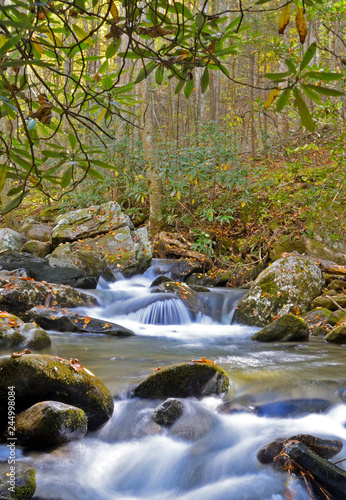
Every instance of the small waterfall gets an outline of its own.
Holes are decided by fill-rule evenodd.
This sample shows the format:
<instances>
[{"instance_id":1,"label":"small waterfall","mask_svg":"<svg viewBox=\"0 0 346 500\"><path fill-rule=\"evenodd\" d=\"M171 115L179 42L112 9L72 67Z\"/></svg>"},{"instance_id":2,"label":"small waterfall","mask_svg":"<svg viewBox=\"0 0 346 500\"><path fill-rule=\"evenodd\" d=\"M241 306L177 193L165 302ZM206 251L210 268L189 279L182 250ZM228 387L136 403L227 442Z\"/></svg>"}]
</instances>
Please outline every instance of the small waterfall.
<instances>
[{"instance_id":1,"label":"small waterfall","mask_svg":"<svg viewBox=\"0 0 346 500\"><path fill-rule=\"evenodd\" d=\"M159 300L150 304L147 306L127 315L127 319L144 324L161 325L178 325L189 324L191 320L190 314L180 299L172 298L168 300Z\"/></svg>"}]
</instances>

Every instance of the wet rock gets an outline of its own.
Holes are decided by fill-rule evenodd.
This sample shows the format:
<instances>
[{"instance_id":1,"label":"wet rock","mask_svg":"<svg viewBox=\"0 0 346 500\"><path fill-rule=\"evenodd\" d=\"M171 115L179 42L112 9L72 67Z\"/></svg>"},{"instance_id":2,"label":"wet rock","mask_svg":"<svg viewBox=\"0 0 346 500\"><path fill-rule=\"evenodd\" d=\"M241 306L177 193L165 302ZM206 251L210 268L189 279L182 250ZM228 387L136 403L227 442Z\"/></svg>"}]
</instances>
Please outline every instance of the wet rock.
<instances>
[{"instance_id":1,"label":"wet rock","mask_svg":"<svg viewBox=\"0 0 346 500\"><path fill-rule=\"evenodd\" d=\"M326 335L325 340L328 342L339 344L346 344L346 323L343 324L334 328L331 332Z\"/></svg>"},{"instance_id":2,"label":"wet rock","mask_svg":"<svg viewBox=\"0 0 346 500\"><path fill-rule=\"evenodd\" d=\"M34 495L36 488L36 483L35 478L36 472L34 468L22 462L16 460L15 465L6 463L0 463L0 498L8 500L30 500ZM11 466L15 468L11 470ZM8 490L13 487L13 490Z\"/></svg>"},{"instance_id":3,"label":"wet rock","mask_svg":"<svg viewBox=\"0 0 346 500\"><path fill-rule=\"evenodd\" d=\"M53 330L61 332L69 332L92 333L103 334L113 336L125 337L134 335L133 332L117 324L93 318L65 309L53 308L35 307L28 312L26 316L27 318L48 330Z\"/></svg>"},{"instance_id":4,"label":"wet rock","mask_svg":"<svg viewBox=\"0 0 346 500\"><path fill-rule=\"evenodd\" d=\"M193 362L169 366L156 371L143 381L136 386L132 393L133 397L152 398L163 399L173 397L171 398L202 397L214 394L223 394L228 390L229 384L229 379L225 371L217 366L210 363L200 362Z\"/></svg>"},{"instance_id":5,"label":"wet rock","mask_svg":"<svg viewBox=\"0 0 346 500\"><path fill-rule=\"evenodd\" d=\"M305 471L308 471L314 480L313 485L316 483L326 489L329 494L334 495L336 499L344 499L346 490L346 472L337 466L322 458L316 453L311 450L303 443L293 441L292 444L287 443L285 446L285 452L292 461Z\"/></svg>"},{"instance_id":6,"label":"wet rock","mask_svg":"<svg viewBox=\"0 0 346 500\"><path fill-rule=\"evenodd\" d=\"M199 440L209 433L212 428L218 424L218 418L213 412L201 405L198 401L190 400L185 400L182 414L169 428L169 433L182 439L193 441Z\"/></svg>"},{"instance_id":7,"label":"wet rock","mask_svg":"<svg viewBox=\"0 0 346 500\"><path fill-rule=\"evenodd\" d=\"M291 314L285 314L277 319L267 326L262 329L251 337L252 340L267 342L281 341L286 342L296 341L296 342L309 340L309 331L307 323L303 319Z\"/></svg>"},{"instance_id":8,"label":"wet rock","mask_svg":"<svg viewBox=\"0 0 346 500\"><path fill-rule=\"evenodd\" d=\"M47 332L39 327L35 324L29 323L26 324L19 318L6 312L0 312L0 347L7 348L18 348L22 349L26 348L38 350L51 346L51 341Z\"/></svg>"},{"instance_id":9,"label":"wet rock","mask_svg":"<svg viewBox=\"0 0 346 500\"><path fill-rule=\"evenodd\" d=\"M22 252L27 253L36 257L43 258L48 255L51 251L51 246L49 242L45 242L36 240L29 240L22 246L21 251Z\"/></svg>"},{"instance_id":10,"label":"wet rock","mask_svg":"<svg viewBox=\"0 0 346 500\"><path fill-rule=\"evenodd\" d=\"M346 403L346 387L344 388L340 388L337 392L338 395L342 401Z\"/></svg>"},{"instance_id":11,"label":"wet rock","mask_svg":"<svg viewBox=\"0 0 346 500\"><path fill-rule=\"evenodd\" d=\"M305 414L316 413L322 413L328 411L333 404L328 400L316 398L308 399L301 398L303 399L293 399L283 400L260 404L255 404L254 407L255 411L259 416L272 417L280 417L282 418L298 416Z\"/></svg>"},{"instance_id":12,"label":"wet rock","mask_svg":"<svg viewBox=\"0 0 346 500\"><path fill-rule=\"evenodd\" d=\"M160 275L151 283L150 287L155 287L161 285L163 283L167 282L171 282L175 281L166 276Z\"/></svg>"},{"instance_id":13,"label":"wet rock","mask_svg":"<svg viewBox=\"0 0 346 500\"><path fill-rule=\"evenodd\" d=\"M0 309L5 310L9 312L20 316L30 309L31 309L33 304L40 305L58 305L61 307L89 307L97 304L97 300L90 295L64 285L51 285L45 282L38 282L31 279L12 276L7 277L0 277Z\"/></svg>"},{"instance_id":14,"label":"wet rock","mask_svg":"<svg viewBox=\"0 0 346 500\"><path fill-rule=\"evenodd\" d=\"M346 308L346 295L335 295L331 293L329 293L329 295L323 295L318 297L314 299L311 305L312 310L313 309L318 308L324 308L328 309L332 311L336 311L338 309L338 305L344 309ZM329 298L329 296L333 299Z\"/></svg>"},{"instance_id":15,"label":"wet rock","mask_svg":"<svg viewBox=\"0 0 346 500\"><path fill-rule=\"evenodd\" d=\"M183 413L184 406L183 402L173 398L169 398L158 406L154 411L153 416L154 421L158 424L167 427L169 427L180 418Z\"/></svg>"},{"instance_id":16,"label":"wet rock","mask_svg":"<svg viewBox=\"0 0 346 500\"><path fill-rule=\"evenodd\" d=\"M27 240L27 239L24 235L13 230L8 228L0 229L0 252L7 250L12 251L19 251Z\"/></svg>"},{"instance_id":17,"label":"wet rock","mask_svg":"<svg viewBox=\"0 0 346 500\"><path fill-rule=\"evenodd\" d=\"M204 309L204 303L200 300L197 292L196 292L185 283L182 283L170 281L163 281L160 285L156 287L151 290L152 293L166 293L178 299L182 300L185 306L194 317L198 312L205 310Z\"/></svg>"},{"instance_id":18,"label":"wet rock","mask_svg":"<svg viewBox=\"0 0 346 500\"><path fill-rule=\"evenodd\" d=\"M221 287L226 285L230 281L231 277L231 272L226 272L222 273L213 275L215 276L210 276L205 274L197 273L192 274L186 279L186 283L191 286L192 285L200 286L205 287Z\"/></svg>"},{"instance_id":19,"label":"wet rock","mask_svg":"<svg viewBox=\"0 0 346 500\"><path fill-rule=\"evenodd\" d=\"M257 326L264 326L271 322L274 317L281 316L290 312L295 313L298 309L303 313L307 311L310 307L311 302L321 291L324 282L321 271L316 265L300 256L290 255L276 261L258 276L248 294L238 303L238 307L235 312L234 322Z\"/></svg>"},{"instance_id":20,"label":"wet rock","mask_svg":"<svg viewBox=\"0 0 346 500\"><path fill-rule=\"evenodd\" d=\"M26 270L28 276L38 281L47 281L51 283L62 284L83 288L91 288L96 286L97 281L97 277L87 275L85 270L75 265L68 265L66 262L53 260L51 263L48 256L43 259L26 253L12 252L8 251L0 254L0 265L4 269L11 271L15 269L22 268Z\"/></svg>"},{"instance_id":21,"label":"wet rock","mask_svg":"<svg viewBox=\"0 0 346 500\"><path fill-rule=\"evenodd\" d=\"M203 265L196 260L192 259L186 259L183 258L179 259L154 259L152 263L155 274L164 275L168 275L172 280L177 281L185 281L191 274L201 272L203 271Z\"/></svg>"},{"instance_id":22,"label":"wet rock","mask_svg":"<svg viewBox=\"0 0 346 500\"><path fill-rule=\"evenodd\" d=\"M37 449L43 449L57 446L72 441L82 439L87 431L87 417L82 409L57 401L43 401L32 406L17 415L15 423L17 443L22 446Z\"/></svg>"},{"instance_id":23,"label":"wet rock","mask_svg":"<svg viewBox=\"0 0 346 500\"><path fill-rule=\"evenodd\" d=\"M198 293L203 293L207 292L210 293L210 289L204 286L196 285L189 285L189 287L193 290Z\"/></svg>"},{"instance_id":24,"label":"wet rock","mask_svg":"<svg viewBox=\"0 0 346 500\"><path fill-rule=\"evenodd\" d=\"M333 312L328 309L323 308L319 308L311 311L303 315L302 318L307 322L310 333L315 336L325 336L331 330L332 326L342 319L346 314L339 310Z\"/></svg>"},{"instance_id":25,"label":"wet rock","mask_svg":"<svg viewBox=\"0 0 346 500\"><path fill-rule=\"evenodd\" d=\"M7 403L8 386L14 386L16 395L16 411L20 412L39 402L47 400L54 400L75 406L84 410L88 418L88 427L90 431L101 426L109 419L113 411L113 400L112 396L101 380L85 368L79 368L77 363L74 369L67 360L54 356L34 354L28 354L20 357L0 356L0 419L4 416Z\"/></svg>"},{"instance_id":26,"label":"wet rock","mask_svg":"<svg viewBox=\"0 0 346 500\"><path fill-rule=\"evenodd\" d=\"M339 453L343 447L342 441L338 439L325 439L307 434L300 434L286 438L279 438L263 447L258 451L257 456L258 461L263 464L273 463L275 458L282 450L287 442L295 440L304 444L321 457L327 459L331 458Z\"/></svg>"}]
</instances>

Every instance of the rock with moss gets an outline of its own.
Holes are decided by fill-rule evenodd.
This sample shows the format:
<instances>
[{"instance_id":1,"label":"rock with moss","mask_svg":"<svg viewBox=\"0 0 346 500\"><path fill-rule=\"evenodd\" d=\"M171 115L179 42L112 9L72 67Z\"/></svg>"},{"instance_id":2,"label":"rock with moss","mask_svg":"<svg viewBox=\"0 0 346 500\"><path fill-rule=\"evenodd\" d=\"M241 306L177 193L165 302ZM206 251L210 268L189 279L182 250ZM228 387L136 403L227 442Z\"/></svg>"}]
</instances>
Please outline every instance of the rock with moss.
<instances>
[{"instance_id":1,"label":"rock with moss","mask_svg":"<svg viewBox=\"0 0 346 500\"><path fill-rule=\"evenodd\" d=\"M312 309L319 308L325 308L334 311L338 310L338 306L344 309L346 308L346 295L336 294L331 293L332 291L330 292L315 298L312 303L311 306Z\"/></svg>"},{"instance_id":2,"label":"rock with moss","mask_svg":"<svg viewBox=\"0 0 346 500\"><path fill-rule=\"evenodd\" d=\"M193 362L169 366L156 371L136 386L132 393L134 397L166 399L167 398L179 398L196 397L198 398L210 395L217 395L225 393L229 387L229 379L227 373L215 364L208 362Z\"/></svg>"},{"instance_id":3,"label":"rock with moss","mask_svg":"<svg viewBox=\"0 0 346 500\"><path fill-rule=\"evenodd\" d=\"M37 449L42 449L54 447L68 442L82 439L86 435L88 420L83 410L74 406L57 401L42 401L32 406L16 415L15 423L17 443L22 446Z\"/></svg>"},{"instance_id":4,"label":"rock with moss","mask_svg":"<svg viewBox=\"0 0 346 500\"><path fill-rule=\"evenodd\" d=\"M271 322L274 317L281 316L290 312L296 313L298 310L303 313L310 309L310 305L314 298L321 293L324 282L321 271L317 266L301 256L289 255L275 262L259 275L253 284L249 292L239 303L235 312L234 321L240 323L256 326L264 326Z\"/></svg>"},{"instance_id":5,"label":"rock with moss","mask_svg":"<svg viewBox=\"0 0 346 500\"><path fill-rule=\"evenodd\" d=\"M54 206L50 206L41 211L38 217L40 221L45 222L55 223L56 218L64 211L64 207Z\"/></svg>"},{"instance_id":6,"label":"rock with moss","mask_svg":"<svg viewBox=\"0 0 346 500\"><path fill-rule=\"evenodd\" d=\"M28 240L35 240L43 242L47 242L50 243L51 239L52 230L52 226L48 224L44 223L34 222L29 221L21 225L21 231Z\"/></svg>"},{"instance_id":7,"label":"rock with moss","mask_svg":"<svg viewBox=\"0 0 346 500\"><path fill-rule=\"evenodd\" d=\"M291 314L285 314L268 325L252 336L251 339L263 342L269 342L278 341L287 342L304 341L309 339L309 329L307 324L303 319Z\"/></svg>"},{"instance_id":8,"label":"rock with moss","mask_svg":"<svg viewBox=\"0 0 346 500\"><path fill-rule=\"evenodd\" d=\"M45 305L49 304L55 306L74 308L75 307L89 307L97 304L97 300L90 295L70 287L62 285L54 285L43 282L38 282L31 279L14 276L0 277L0 309L22 317L34 305Z\"/></svg>"},{"instance_id":9,"label":"rock with moss","mask_svg":"<svg viewBox=\"0 0 346 500\"><path fill-rule=\"evenodd\" d=\"M346 317L346 313L340 310L335 311L331 311L325 308L317 308L302 315L302 318L307 322L309 329L311 335L318 336L324 336L341 320Z\"/></svg>"},{"instance_id":10,"label":"rock with moss","mask_svg":"<svg viewBox=\"0 0 346 500\"><path fill-rule=\"evenodd\" d=\"M346 293L346 281L339 278L335 279L333 279L328 285L328 290L333 290L339 292L339 293L342 292Z\"/></svg>"},{"instance_id":11,"label":"rock with moss","mask_svg":"<svg viewBox=\"0 0 346 500\"><path fill-rule=\"evenodd\" d=\"M346 344L346 323L339 325L329 332L325 337L325 339L327 342L339 344Z\"/></svg>"},{"instance_id":12,"label":"rock with moss","mask_svg":"<svg viewBox=\"0 0 346 500\"><path fill-rule=\"evenodd\" d=\"M182 416L184 407L184 403L177 399L173 398L169 398L159 405L154 411L153 416L153 420L158 424L166 427L170 427L172 425Z\"/></svg>"},{"instance_id":13,"label":"rock with moss","mask_svg":"<svg viewBox=\"0 0 346 500\"><path fill-rule=\"evenodd\" d=\"M35 481L36 472L34 468L25 463L16 460L15 464L0 463L0 498L8 500L29 500L34 496L36 489L36 479Z\"/></svg>"},{"instance_id":14,"label":"rock with moss","mask_svg":"<svg viewBox=\"0 0 346 500\"><path fill-rule=\"evenodd\" d=\"M19 349L29 348L30 349L40 350L51 345L51 341L47 332L41 328L38 327L37 324L29 323L25 324L21 319L4 311L0 312L0 346L4 348Z\"/></svg>"},{"instance_id":15,"label":"rock with moss","mask_svg":"<svg viewBox=\"0 0 346 500\"><path fill-rule=\"evenodd\" d=\"M22 246L21 251L22 252L27 253L31 255L36 257L43 258L47 256L51 251L51 246L49 242L45 242L36 240L29 240Z\"/></svg>"},{"instance_id":16,"label":"rock with moss","mask_svg":"<svg viewBox=\"0 0 346 500\"><path fill-rule=\"evenodd\" d=\"M27 318L48 330L53 330L61 332L71 332L99 334L122 337L126 337L134 335L132 331L120 325L83 315L79 313L67 309L36 307L30 310L26 316Z\"/></svg>"},{"instance_id":17,"label":"rock with moss","mask_svg":"<svg viewBox=\"0 0 346 500\"><path fill-rule=\"evenodd\" d=\"M103 425L111 417L113 410L113 398L109 391L100 379L87 369L83 367L77 360L68 361L56 356L33 354L25 354L19 357L5 356L0 356L0 414L4 419L7 402L8 387L15 386L16 400L16 411L20 412L39 402L47 400L55 400L81 408L85 413L88 419L88 430L93 430Z\"/></svg>"},{"instance_id":18,"label":"rock with moss","mask_svg":"<svg viewBox=\"0 0 346 500\"><path fill-rule=\"evenodd\" d=\"M27 240L27 239L24 235L13 230L8 228L2 228L0 231L0 252L7 250L12 251L19 251Z\"/></svg>"}]
</instances>

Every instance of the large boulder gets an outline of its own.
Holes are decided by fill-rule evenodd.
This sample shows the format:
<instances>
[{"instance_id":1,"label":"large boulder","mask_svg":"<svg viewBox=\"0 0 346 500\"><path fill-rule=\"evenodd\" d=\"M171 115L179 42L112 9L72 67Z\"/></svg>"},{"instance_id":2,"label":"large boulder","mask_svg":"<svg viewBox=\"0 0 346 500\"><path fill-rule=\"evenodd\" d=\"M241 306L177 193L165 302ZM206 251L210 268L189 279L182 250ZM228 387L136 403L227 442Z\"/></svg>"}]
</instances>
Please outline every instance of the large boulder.
<instances>
[{"instance_id":1,"label":"large boulder","mask_svg":"<svg viewBox=\"0 0 346 500\"><path fill-rule=\"evenodd\" d=\"M88 420L83 410L79 408L57 401L43 401L36 404L16 415L15 424L17 443L22 446L38 449L50 448L56 446L72 441L82 439L86 433Z\"/></svg>"},{"instance_id":2,"label":"large boulder","mask_svg":"<svg viewBox=\"0 0 346 500\"><path fill-rule=\"evenodd\" d=\"M301 256L289 255L276 261L258 276L249 292L239 303L235 312L234 321L240 323L257 326L264 326L271 322L274 318L290 312L295 313L299 311L303 313L308 310L313 299L320 294L324 281L321 271L317 266Z\"/></svg>"},{"instance_id":3,"label":"large boulder","mask_svg":"<svg viewBox=\"0 0 346 500\"><path fill-rule=\"evenodd\" d=\"M36 482L35 478L36 472L34 468L23 462L21 462L15 459L15 449L14 451L14 463L0 463L0 499L13 500L30 500L34 495L36 488ZM12 451L9 447L10 453ZM9 441L8 444L13 442ZM14 447L15 445L9 445Z\"/></svg>"},{"instance_id":4,"label":"large boulder","mask_svg":"<svg viewBox=\"0 0 346 500\"><path fill-rule=\"evenodd\" d=\"M128 216L124 215L121 211L121 206L117 203L109 202L102 205L94 206L73 211L66 214L59 215L56 219L52 234L52 242L55 247L60 243L76 241L80 239L90 238L110 232L123 227L133 228L132 224Z\"/></svg>"},{"instance_id":5,"label":"large boulder","mask_svg":"<svg viewBox=\"0 0 346 500\"><path fill-rule=\"evenodd\" d=\"M40 282L24 277L9 276L7 277L0 277L0 310L4 310L20 316L33 307L33 305L59 305L59 307L89 307L97 304L97 300L90 295L64 285L52 285L45 282Z\"/></svg>"},{"instance_id":6,"label":"large boulder","mask_svg":"<svg viewBox=\"0 0 346 500\"><path fill-rule=\"evenodd\" d=\"M339 344L346 344L346 323L344 323L339 326L336 327L329 332L325 337L325 339L327 342Z\"/></svg>"},{"instance_id":7,"label":"large boulder","mask_svg":"<svg viewBox=\"0 0 346 500\"><path fill-rule=\"evenodd\" d=\"M227 373L219 367L211 362L193 361L194 362L174 365L163 368L156 371L136 386L131 395L135 397L165 399L170 398L202 397L215 394L223 394L228 390L229 384L229 379Z\"/></svg>"},{"instance_id":8,"label":"large boulder","mask_svg":"<svg viewBox=\"0 0 346 500\"><path fill-rule=\"evenodd\" d=\"M53 330L63 332L96 333L122 337L132 336L134 333L126 328L111 322L107 322L99 319L89 317L67 309L51 308L47 308L40 306L30 310L26 316L28 318L47 330Z\"/></svg>"},{"instance_id":9,"label":"large boulder","mask_svg":"<svg viewBox=\"0 0 346 500\"><path fill-rule=\"evenodd\" d=\"M51 346L51 341L47 332L39 327L35 324L29 323L25 324L21 319L4 311L0 312L0 347L9 348L22 348L20 349L28 348L38 350Z\"/></svg>"},{"instance_id":10,"label":"large boulder","mask_svg":"<svg viewBox=\"0 0 346 500\"><path fill-rule=\"evenodd\" d=\"M0 229L0 253L6 250L15 251L19 251L27 240L27 239L24 235L17 232L11 229L7 228L2 228L4 229Z\"/></svg>"},{"instance_id":11,"label":"large boulder","mask_svg":"<svg viewBox=\"0 0 346 500\"><path fill-rule=\"evenodd\" d=\"M55 356L32 354L25 354L19 357L7 356L0 356L0 419L6 418L8 393L9 387L14 387L16 400L16 412L20 412L39 402L46 400L55 400L81 408L85 413L88 419L88 427L90 431L101 426L111 417L113 410L113 397L102 381L84 367L76 360L69 361ZM4 419L1 425L5 425Z\"/></svg>"},{"instance_id":12,"label":"large boulder","mask_svg":"<svg viewBox=\"0 0 346 500\"><path fill-rule=\"evenodd\" d=\"M324 308L317 308L302 315L302 318L307 322L310 333L315 336L324 336L341 320L346 317L346 313L340 310L332 311L328 309Z\"/></svg>"},{"instance_id":13,"label":"large boulder","mask_svg":"<svg viewBox=\"0 0 346 500\"><path fill-rule=\"evenodd\" d=\"M21 252L26 253L27 253L36 257L43 258L48 255L51 251L51 246L49 242L45 242L36 240L29 240L21 247Z\"/></svg>"},{"instance_id":14,"label":"large boulder","mask_svg":"<svg viewBox=\"0 0 346 500\"><path fill-rule=\"evenodd\" d=\"M250 338L253 340L265 342L283 341L281 342L300 341L306 341L309 337L309 329L307 324L303 319L291 314L285 314L266 326Z\"/></svg>"},{"instance_id":15,"label":"large boulder","mask_svg":"<svg viewBox=\"0 0 346 500\"><path fill-rule=\"evenodd\" d=\"M35 240L43 242L51 242L52 226L45 223L40 223L31 221L26 223L21 226L21 231L28 240Z\"/></svg>"}]
</instances>

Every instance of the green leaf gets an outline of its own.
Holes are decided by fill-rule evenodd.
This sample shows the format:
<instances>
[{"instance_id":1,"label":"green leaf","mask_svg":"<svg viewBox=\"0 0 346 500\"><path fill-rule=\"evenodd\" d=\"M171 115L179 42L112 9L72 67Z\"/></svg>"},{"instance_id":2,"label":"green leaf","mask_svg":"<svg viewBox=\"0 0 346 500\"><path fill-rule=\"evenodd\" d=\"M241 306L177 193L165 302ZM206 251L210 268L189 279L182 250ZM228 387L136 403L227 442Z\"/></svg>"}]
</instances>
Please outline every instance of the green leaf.
<instances>
[{"instance_id":1,"label":"green leaf","mask_svg":"<svg viewBox=\"0 0 346 500\"><path fill-rule=\"evenodd\" d=\"M94 165L100 166L100 167L108 169L113 169L115 168L114 165L111 164L103 161L101 160L91 159L90 162Z\"/></svg>"},{"instance_id":2,"label":"green leaf","mask_svg":"<svg viewBox=\"0 0 346 500\"><path fill-rule=\"evenodd\" d=\"M291 72L289 71L285 72L279 73L265 73L265 75L264 76L269 79L275 81L281 80L286 78L286 77L291 75Z\"/></svg>"},{"instance_id":3,"label":"green leaf","mask_svg":"<svg viewBox=\"0 0 346 500\"><path fill-rule=\"evenodd\" d=\"M0 53L4 53L11 49L13 47L23 38L22 35L22 34L14 36L13 37L6 41L4 45L1 47L0 52Z\"/></svg>"},{"instance_id":4,"label":"green leaf","mask_svg":"<svg viewBox=\"0 0 346 500\"><path fill-rule=\"evenodd\" d=\"M209 85L209 72L208 67L205 67L203 74L201 78L201 92L204 93L207 89Z\"/></svg>"},{"instance_id":5,"label":"green leaf","mask_svg":"<svg viewBox=\"0 0 346 500\"><path fill-rule=\"evenodd\" d=\"M9 212L15 208L20 205L21 202L23 197L27 195L30 192L28 191L25 192L20 194L15 198L7 205L5 207L2 211L2 214L5 214Z\"/></svg>"},{"instance_id":6,"label":"green leaf","mask_svg":"<svg viewBox=\"0 0 346 500\"><path fill-rule=\"evenodd\" d=\"M9 196L12 196L17 194L23 190L22 186L19 186L15 187L9 190L10 191L6 194Z\"/></svg>"},{"instance_id":7,"label":"green leaf","mask_svg":"<svg viewBox=\"0 0 346 500\"><path fill-rule=\"evenodd\" d=\"M70 133L68 133L68 137L70 145L72 149L75 149L77 142L77 140L74 134Z\"/></svg>"},{"instance_id":8,"label":"green leaf","mask_svg":"<svg viewBox=\"0 0 346 500\"><path fill-rule=\"evenodd\" d=\"M338 90L325 87L317 86L308 84L304 86L307 87L318 93L322 95L329 96L337 97L345 95L345 93L341 91Z\"/></svg>"},{"instance_id":9,"label":"green leaf","mask_svg":"<svg viewBox=\"0 0 346 500\"><path fill-rule=\"evenodd\" d=\"M164 67L162 66L158 66L155 73L155 79L157 84L160 85L161 85L164 79Z\"/></svg>"},{"instance_id":10,"label":"green leaf","mask_svg":"<svg viewBox=\"0 0 346 500\"><path fill-rule=\"evenodd\" d=\"M185 85L184 92L185 97L188 99L192 92L194 87L194 81L191 73L190 72L189 77Z\"/></svg>"},{"instance_id":11,"label":"green leaf","mask_svg":"<svg viewBox=\"0 0 346 500\"><path fill-rule=\"evenodd\" d=\"M291 72L291 73L296 74L297 72L297 70L292 60L290 59L285 59L285 62L287 66Z\"/></svg>"},{"instance_id":12,"label":"green leaf","mask_svg":"<svg viewBox=\"0 0 346 500\"><path fill-rule=\"evenodd\" d=\"M314 132L315 128L315 125L313 119L305 102L302 97L301 92L295 86L294 91L295 97L295 101L294 103L297 108L302 121L303 126L310 132Z\"/></svg>"},{"instance_id":13,"label":"green leaf","mask_svg":"<svg viewBox=\"0 0 346 500\"><path fill-rule=\"evenodd\" d=\"M184 85L186 82L186 80L182 79L178 82L178 83L175 89L175 94L177 94L181 91L184 86Z\"/></svg>"},{"instance_id":14,"label":"green leaf","mask_svg":"<svg viewBox=\"0 0 346 500\"><path fill-rule=\"evenodd\" d=\"M70 183L72 179L73 168L71 166L67 168L67 169L63 175L60 182L61 186L63 189L67 187Z\"/></svg>"},{"instance_id":15,"label":"green leaf","mask_svg":"<svg viewBox=\"0 0 346 500\"><path fill-rule=\"evenodd\" d=\"M51 64L38 60L34 59L32 60L17 60L7 61L3 63L0 64L0 70L5 69L9 67L23 66L27 65L38 66L47 68L51 68Z\"/></svg>"},{"instance_id":16,"label":"green leaf","mask_svg":"<svg viewBox=\"0 0 346 500\"><path fill-rule=\"evenodd\" d=\"M147 78L148 75L155 69L156 65L155 61L150 61L147 65L142 68L138 74L136 79L135 82L136 84Z\"/></svg>"},{"instance_id":17,"label":"green leaf","mask_svg":"<svg viewBox=\"0 0 346 500\"><path fill-rule=\"evenodd\" d=\"M201 29L205 21L205 17L200 11L196 16L195 22L198 29Z\"/></svg>"},{"instance_id":18,"label":"green leaf","mask_svg":"<svg viewBox=\"0 0 346 500\"><path fill-rule=\"evenodd\" d=\"M304 54L302 59L300 67L300 71L304 70L310 62L314 56L315 55L317 46L315 42L311 44Z\"/></svg>"},{"instance_id":19,"label":"green leaf","mask_svg":"<svg viewBox=\"0 0 346 500\"><path fill-rule=\"evenodd\" d=\"M19 165L25 170L29 172L32 170L33 166L33 164L26 161L18 155L14 154L11 151L10 156L11 160L15 163Z\"/></svg>"},{"instance_id":20,"label":"green leaf","mask_svg":"<svg viewBox=\"0 0 346 500\"><path fill-rule=\"evenodd\" d=\"M60 153L56 151L48 150L43 150L41 154L47 158L62 158L67 159L67 154L64 152L63 154L62 152Z\"/></svg>"},{"instance_id":21,"label":"green leaf","mask_svg":"<svg viewBox=\"0 0 346 500\"><path fill-rule=\"evenodd\" d=\"M259 0L254 4L256 5L260 5L268 3L273 0Z\"/></svg>"},{"instance_id":22,"label":"green leaf","mask_svg":"<svg viewBox=\"0 0 346 500\"><path fill-rule=\"evenodd\" d=\"M4 188L7 175L7 168L6 164L1 164L0 167L0 193L2 192Z\"/></svg>"},{"instance_id":23,"label":"green leaf","mask_svg":"<svg viewBox=\"0 0 346 500\"><path fill-rule=\"evenodd\" d=\"M310 99L318 103L322 102L321 101L321 99L319 95L313 89L306 85L302 84L302 88L306 96ZM315 86L310 86L313 87Z\"/></svg>"},{"instance_id":24,"label":"green leaf","mask_svg":"<svg viewBox=\"0 0 346 500\"><path fill-rule=\"evenodd\" d=\"M73 30L74 32L80 40L82 40L88 45L93 45L93 43L87 32L76 24L73 24Z\"/></svg>"},{"instance_id":25,"label":"green leaf","mask_svg":"<svg viewBox=\"0 0 346 500\"><path fill-rule=\"evenodd\" d=\"M231 54L235 54L238 52L238 48L235 46L231 46L224 49L217 51L214 53L215 57L221 57L225 55Z\"/></svg>"},{"instance_id":26,"label":"green leaf","mask_svg":"<svg viewBox=\"0 0 346 500\"><path fill-rule=\"evenodd\" d=\"M6 113L11 119L16 119L17 115L17 110L14 106L7 102L3 101L3 105Z\"/></svg>"},{"instance_id":27,"label":"green leaf","mask_svg":"<svg viewBox=\"0 0 346 500\"><path fill-rule=\"evenodd\" d=\"M108 69L108 64L109 66L108 59L106 59L102 64L97 72L101 74Z\"/></svg>"},{"instance_id":28,"label":"green leaf","mask_svg":"<svg viewBox=\"0 0 346 500\"><path fill-rule=\"evenodd\" d=\"M106 58L109 59L113 57L117 52L120 46L121 40L121 38L118 38L116 43L115 44L113 40L111 43L107 48L105 54Z\"/></svg>"},{"instance_id":29,"label":"green leaf","mask_svg":"<svg viewBox=\"0 0 346 500\"><path fill-rule=\"evenodd\" d=\"M289 99L291 93L291 89L287 88L289 89L285 89L280 96L277 102L276 107L277 112L280 112L286 105Z\"/></svg>"},{"instance_id":30,"label":"green leaf","mask_svg":"<svg viewBox=\"0 0 346 500\"><path fill-rule=\"evenodd\" d=\"M190 20L193 19L193 16L189 9L184 5L179 2L175 1L174 3L173 12L176 10L177 11L185 17Z\"/></svg>"},{"instance_id":31,"label":"green leaf","mask_svg":"<svg viewBox=\"0 0 346 500\"><path fill-rule=\"evenodd\" d=\"M326 82L335 81L344 78L344 74L333 72L319 72L312 71L304 73L303 77L308 77Z\"/></svg>"}]
</instances>

